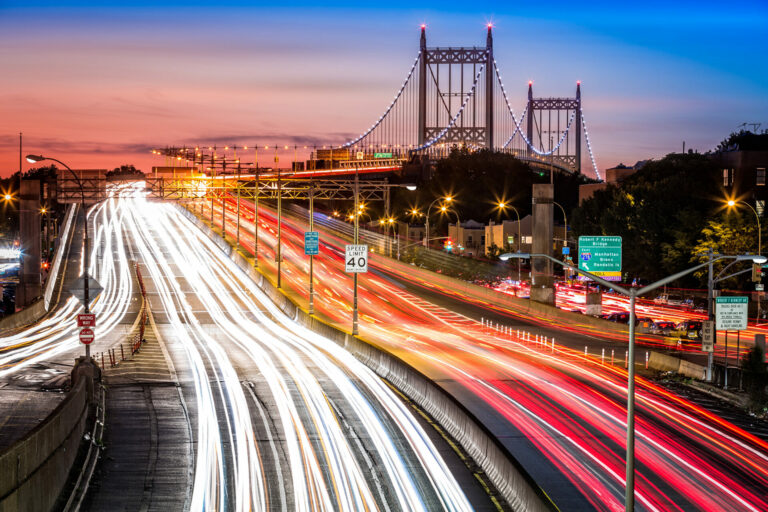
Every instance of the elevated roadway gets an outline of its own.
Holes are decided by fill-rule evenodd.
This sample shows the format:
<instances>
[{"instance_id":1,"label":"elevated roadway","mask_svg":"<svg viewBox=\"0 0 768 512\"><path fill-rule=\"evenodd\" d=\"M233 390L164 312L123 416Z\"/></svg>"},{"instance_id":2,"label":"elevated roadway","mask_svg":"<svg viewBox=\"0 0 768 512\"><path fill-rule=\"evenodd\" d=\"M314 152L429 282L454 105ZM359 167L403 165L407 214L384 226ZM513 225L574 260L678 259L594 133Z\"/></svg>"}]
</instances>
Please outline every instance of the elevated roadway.
<instances>
[{"instance_id":1,"label":"elevated roadway","mask_svg":"<svg viewBox=\"0 0 768 512\"><path fill-rule=\"evenodd\" d=\"M560 508L571 510L615 510L623 505L626 383L627 374L622 365L603 365L593 358L585 359L581 348L586 342L622 346L572 325L549 325L546 318L532 318L490 303L469 305L451 290L433 289L442 299L423 298L414 285L430 288L429 282L417 282L412 272L396 269L389 259L371 254L371 272L360 279L360 334L404 359L434 379L471 409L508 446ZM763 510L768 502L768 443L700 407L640 377L638 384L636 501L641 510ZM351 279L343 271L343 246L347 240L326 232L321 234L321 253L315 259L315 307L318 315L348 330L351 326ZM286 220L282 228L284 289L305 305L308 298L308 260L303 254L304 221ZM261 207L259 219L260 268L275 275L276 220L274 212ZM253 210L246 207L241 221L240 244L253 252ZM507 330L487 329L478 317L479 310L488 310ZM236 222L231 203L228 208L227 234L234 238ZM555 347L534 342L537 337L558 340ZM220 204L214 217L220 223ZM532 333L518 336L517 331Z\"/></svg>"}]
</instances>

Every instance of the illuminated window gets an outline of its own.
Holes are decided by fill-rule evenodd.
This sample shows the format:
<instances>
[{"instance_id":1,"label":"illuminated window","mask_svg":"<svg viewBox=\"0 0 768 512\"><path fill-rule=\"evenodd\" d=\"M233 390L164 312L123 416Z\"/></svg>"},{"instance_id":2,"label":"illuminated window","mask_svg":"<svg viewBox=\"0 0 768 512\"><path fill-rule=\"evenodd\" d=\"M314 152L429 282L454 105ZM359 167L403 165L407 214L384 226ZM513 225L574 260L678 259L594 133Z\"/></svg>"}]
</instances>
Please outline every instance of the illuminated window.
<instances>
[{"instance_id":1,"label":"illuminated window","mask_svg":"<svg viewBox=\"0 0 768 512\"><path fill-rule=\"evenodd\" d=\"M733 184L733 169L723 169L723 186L728 187L732 186Z\"/></svg>"},{"instance_id":2,"label":"illuminated window","mask_svg":"<svg viewBox=\"0 0 768 512\"><path fill-rule=\"evenodd\" d=\"M756 171L756 185L759 186L764 186L766 182L766 169L764 168L757 168Z\"/></svg>"}]
</instances>

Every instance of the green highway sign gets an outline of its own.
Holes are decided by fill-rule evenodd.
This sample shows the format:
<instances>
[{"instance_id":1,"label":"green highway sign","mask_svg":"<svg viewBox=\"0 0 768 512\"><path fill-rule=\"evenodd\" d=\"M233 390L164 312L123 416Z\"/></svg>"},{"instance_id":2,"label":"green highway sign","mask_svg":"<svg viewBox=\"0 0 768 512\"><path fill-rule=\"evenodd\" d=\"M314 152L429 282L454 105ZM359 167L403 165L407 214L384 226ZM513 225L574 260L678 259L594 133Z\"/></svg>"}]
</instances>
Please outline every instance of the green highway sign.
<instances>
[{"instance_id":1,"label":"green highway sign","mask_svg":"<svg viewBox=\"0 0 768 512\"><path fill-rule=\"evenodd\" d=\"M579 239L579 245L578 249L579 253L578 268L596 275L610 281L621 281L622 259L622 238L619 236L581 236Z\"/></svg>"},{"instance_id":2,"label":"green highway sign","mask_svg":"<svg viewBox=\"0 0 768 512\"><path fill-rule=\"evenodd\" d=\"M393 153L389 152L376 152L378 153L374 153L374 158L377 159L389 159L393 158Z\"/></svg>"},{"instance_id":3,"label":"green highway sign","mask_svg":"<svg viewBox=\"0 0 768 512\"><path fill-rule=\"evenodd\" d=\"M721 296L716 298L715 310L716 316L716 330L729 331L738 331L747 329L748 302L748 297L744 296Z\"/></svg>"}]
</instances>

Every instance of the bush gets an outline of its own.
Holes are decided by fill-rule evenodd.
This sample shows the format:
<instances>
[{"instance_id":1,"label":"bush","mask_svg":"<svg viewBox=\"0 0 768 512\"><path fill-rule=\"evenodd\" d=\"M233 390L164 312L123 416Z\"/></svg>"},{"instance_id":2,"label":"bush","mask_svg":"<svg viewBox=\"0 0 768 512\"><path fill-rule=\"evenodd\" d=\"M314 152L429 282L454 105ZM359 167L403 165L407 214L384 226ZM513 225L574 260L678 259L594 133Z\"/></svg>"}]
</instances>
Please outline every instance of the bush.
<instances>
[{"instance_id":1,"label":"bush","mask_svg":"<svg viewBox=\"0 0 768 512\"><path fill-rule=\"evenodd\" d=\"M742 366L745 378L746 389L750 397L750 411L757 413L764 413L768 408L768 393L766 393L766 386L768 386L768 369L765 363L764 352L759 346L755 346L742 358Z\"/></svg>"}]
</instances>

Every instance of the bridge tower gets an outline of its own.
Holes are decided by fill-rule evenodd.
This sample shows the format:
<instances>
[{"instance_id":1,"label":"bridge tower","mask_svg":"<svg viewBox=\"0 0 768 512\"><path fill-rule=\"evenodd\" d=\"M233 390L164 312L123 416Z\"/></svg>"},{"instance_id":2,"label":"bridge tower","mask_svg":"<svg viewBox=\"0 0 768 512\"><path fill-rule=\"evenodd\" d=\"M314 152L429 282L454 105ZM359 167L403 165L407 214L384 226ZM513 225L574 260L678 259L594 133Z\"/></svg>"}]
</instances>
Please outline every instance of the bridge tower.
<instances>
[{"instance_id":1,"label":"bridge tower","mask_svg":"<svg viewBox=\"0 0 768 512\"><path fill-rule=\"evenodd\" d=\"M527 111L527 137L532 144L545 150L551 151L557 145L556 151L546 160L562 167L570 169L577 173L581 173L582 120L580 82L577 82L575 98L534 98L532 88L532 82L529 81ZM561 144L559 138L566 127L571 125L575 132L569 130Z\"/></svg>"},{"instance_id":2,"label":"bridge tower","mask_svg":"<svg viewBox=\"0 0 768 512\"><path fill-rule=\"evenodd\" d=\"M464 113L458 120L458 124L449 129L441 142L463 144L493 149L494 126L494 88L493 71L494 67L492 25L488 24L486 47L427 47L425 25L421 25L418 83L418 143L420 147L439 135L465 104ZM484 92L482 87L469 88L479 78L484 82Z\"/></svg>"}]
</instances>

